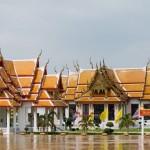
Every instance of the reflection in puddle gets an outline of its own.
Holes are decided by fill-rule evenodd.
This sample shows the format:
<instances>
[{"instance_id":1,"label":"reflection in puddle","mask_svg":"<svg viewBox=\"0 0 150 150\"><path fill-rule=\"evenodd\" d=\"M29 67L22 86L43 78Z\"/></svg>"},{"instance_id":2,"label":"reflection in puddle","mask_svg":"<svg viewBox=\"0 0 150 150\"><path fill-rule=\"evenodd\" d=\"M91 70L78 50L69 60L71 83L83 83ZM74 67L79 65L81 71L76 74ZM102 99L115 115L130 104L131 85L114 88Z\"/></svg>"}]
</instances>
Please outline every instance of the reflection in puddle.
<instances>
[{"instance_id":1,"label":"reflection in puddle","mask_svg":"<svg viewBox=\"0 0 150 150\"><path fill-rule=\"evenodd\" d=\"M64 136L56 135L17 135L14 134L10 135L4 135L0 136L0 150L18 150L22 149L27 150L42 150L46 149L55 150L97 150L101 149L104 150L145 150L149 149L150 145L150 137L142 137L141 135L135 136L121 136L115 135L110 136L92 135L85 136L77 135L68 135Z\"/></svg>"}]
</instances>

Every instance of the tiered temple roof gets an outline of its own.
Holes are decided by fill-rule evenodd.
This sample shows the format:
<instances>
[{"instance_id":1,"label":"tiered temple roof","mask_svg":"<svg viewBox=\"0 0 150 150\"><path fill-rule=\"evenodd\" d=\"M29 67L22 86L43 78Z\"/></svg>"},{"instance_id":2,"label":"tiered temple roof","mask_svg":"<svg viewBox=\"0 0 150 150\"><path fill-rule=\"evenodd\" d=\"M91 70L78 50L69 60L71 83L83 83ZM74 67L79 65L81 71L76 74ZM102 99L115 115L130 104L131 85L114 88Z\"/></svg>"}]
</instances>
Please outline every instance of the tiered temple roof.
<instances>
[{"instance_id":1,"label":"tiered temple roof","mask_svg":"<svg viewBox=\"0 0 150 150\"><path fill-rule=\"evenodd\" d=\"M74 101L80 103L100 103L123 102L133 98L133 99L136 98L140 100L150 100L150 70L147 66L143 68L111 69L105 66L105 64L103 61L103 65L98 68L94 69L83 69L79 68L76 73L70 73L70 71L68 75L67 86L66 91L62 99L66 101Z\"/></svg>"},{"instance_id":2,"label":"tiered temple roof","mask_svg":"<svg viewBox=\"0 0 150 150\"><path fill-rule=\"evenodd\" d=\"M60 74L54 75L47 75L47 66L48 62L44 67L39 67L39 62L40 54L37 59L25 60L5 60L0 52L0 107L17 107L21 106L21 103L26 102L30 102L32 103L32 107L67 107L67 104L60 100L60 96L61 94L64 90L62 84L63 86L62 79L62 71ZM55 90L55 95L54 93Z\"/></svg>"}]
</instances>

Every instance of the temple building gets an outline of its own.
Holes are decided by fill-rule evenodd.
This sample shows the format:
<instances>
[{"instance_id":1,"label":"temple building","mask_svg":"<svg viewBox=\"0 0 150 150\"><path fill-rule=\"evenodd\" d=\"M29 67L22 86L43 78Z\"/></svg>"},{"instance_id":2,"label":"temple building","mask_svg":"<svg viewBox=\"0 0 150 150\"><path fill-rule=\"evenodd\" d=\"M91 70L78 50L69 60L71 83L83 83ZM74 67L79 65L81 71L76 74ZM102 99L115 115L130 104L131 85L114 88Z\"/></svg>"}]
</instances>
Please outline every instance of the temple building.
<instances>
[{"instance_id":1,"label":"temple building","mask_svg":"<svg viewBox=\"0 0 150 150\"><path fill-rule=\"evenodd\" d=\"M115 123L115 118L122 107L123 107L123 113L129 113L134 114L143 103L145 108L150 108L150 69L148 65L149 63L143 68L127 68L113 69L106 66L104 61L98 67L98 65L94 68L91 62L91 69L81 69L78 64L74 65L76 72L71 72L68 68L68 73L66 76L62 75L64 68L58 73L47 75L47 69L48 61L42 68L39 63L41 54L41 52L36 59L18 60L5 60L0 51L0 128L6 133L23 131L25 127L30 128L30 131L38 132L37 123L37 119L39 115L44 114L47 116L51 109L55 110L57 114L57 119L55 116L55 124L58 129L63 130L63 117L72 118L74 126L78 127L78 123L82 118L84 116L88 116L92 113L94 113L94 124L101 124L100 115L106 108L108 111L108 117L104 123L110 121L114 123L117 129L119 123ZM146 116L147 122L149 125L150 118Z\"/></svg>"},{"instance_id":2,"label":"temple building","mask_svg":"<svg viewBox=\"0 0 150 150\"><path fill-rule=\"evenodd\" d=\"M47 67L48 61L44 67L40 67L39 64L40 54L36 59L26 60L5 60L0 52L0 127L4 133L9 133L13 130L16 132L23 131L25 127L30 127L32 131L37 131L37 116L40 114L48 114L49 109L55 109L60 112L56 123L62 129L63 109L68 105L63 101L61 99L61 95L64 91L62 81L62 70L60 74L51 75L47 75Z\"/></svg>"},{"instance_id":3,"label":"temple building","mask_svg":"<svg viewBox=\"0 0 150 150\"><path fill-rule=\"evenodd\" d=\"M148 66L149 62L146 67L140 68L128 68L112 69L107 67L103 60L103 64L98 66L94 69L92 64L92 69L80 69L79 65L75 65L76 72L70 72L68 69L68 78L66 82L66 92L62 95L62 99L70 106L65 109L66 117L72 117L76 115L76 119L74 125L77 126L79 120L81 120L83 116L87 116L94 112L94 123L101 124L100 115L106 108L108 111L108 117L105 121L105 123L109 121L113 122L116 128L118 127L118 123L115 123L115 118L122 107L123 107L123 113L131 113L131 116L140 108L143 103L145 108L150 108L150 69ZM149 124L150 117L145 117L147 124Z\"/></svg>"}]
</instances>

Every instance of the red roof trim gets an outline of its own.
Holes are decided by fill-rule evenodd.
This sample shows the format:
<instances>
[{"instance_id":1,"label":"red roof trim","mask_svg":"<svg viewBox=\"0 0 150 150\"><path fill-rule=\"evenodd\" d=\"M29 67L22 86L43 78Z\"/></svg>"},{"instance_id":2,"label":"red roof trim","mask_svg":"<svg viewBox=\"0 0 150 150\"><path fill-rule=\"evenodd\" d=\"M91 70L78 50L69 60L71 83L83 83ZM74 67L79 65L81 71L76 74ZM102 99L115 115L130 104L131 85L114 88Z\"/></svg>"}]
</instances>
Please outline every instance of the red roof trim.
<instances>
[{"instance_id":1,"label":"red roof trim","mask_svg":"<svg viewBox=\"0 0 150 150\"><path fill-rule=\"evenodd\" d=\"M14 77L18 77L16 78L21 77L34 77L36 75L10 75L10 76Z\"/></svg>"}]
</instances>

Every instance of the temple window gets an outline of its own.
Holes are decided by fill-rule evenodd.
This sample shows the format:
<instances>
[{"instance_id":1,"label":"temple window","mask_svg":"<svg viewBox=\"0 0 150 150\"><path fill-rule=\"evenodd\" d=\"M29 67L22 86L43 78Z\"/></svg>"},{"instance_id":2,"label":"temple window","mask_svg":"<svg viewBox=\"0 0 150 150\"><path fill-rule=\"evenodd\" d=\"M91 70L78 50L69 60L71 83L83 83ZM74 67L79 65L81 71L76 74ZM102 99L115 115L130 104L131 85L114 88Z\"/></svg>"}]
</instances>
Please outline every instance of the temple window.
<instances>
[{"instance_id":1,"label":"temple window","mask_svg":"<svg viewBox=\"0 0 150 150\"><path fill-rule=\"evenodd\" d=\"M69 117L72 118L74 117L76 110L76 105L74 104L70 104L69 107Z\"/></svg>"},{"instance_id":2,"label":"temple window","mask_svg":"<svg viewBox=\"0 0 150 150\"><path fill-rule=\"evenodd\" d=\"M144 104L144 109L150 109L150 104ZM150 120L150 116L144 116L144 120Z\"/></svg>"},{"instance_id":3,"label":"temple window","mask_svg":"<svg viewBox=\"0 0 150 150\"><path fill-rule=\"evenodd\" d=\"M95 104L93 105L94 109L94 123L97 124L101 123L100 118L99 119L100 114L104 111L104 104Z\"/></svg>"},{"instance_id":4,"label":"temple window","mask_svg":"<svg viewBox=\"0 0 150 150\"><path fill-rule=\"evenodd\" d=\"M139 106L139 104L131 104L131 115L132 117L137 110L138 110Z\"/></svg>"},{"instance_id":5,"label":"temple window","mask_svg":"<svg viewBox=\"0 0 150 150\"><path fill-rule=\"evenodd\" d=\"M89 115L89 104L83 104L83 110L82 108L83 112L83 117L85 115Z\"/></svg>"},{"instance_id":6,"label":"temple window","mask_svg":"<svg viewBox=\"0 0 150 150\"><path fill-rule=\"evenodd\" d=\"M115 113L114 108L114 104L108 104L108 120L114 120L114 111Z\"/></svg>"}]
</instances>

